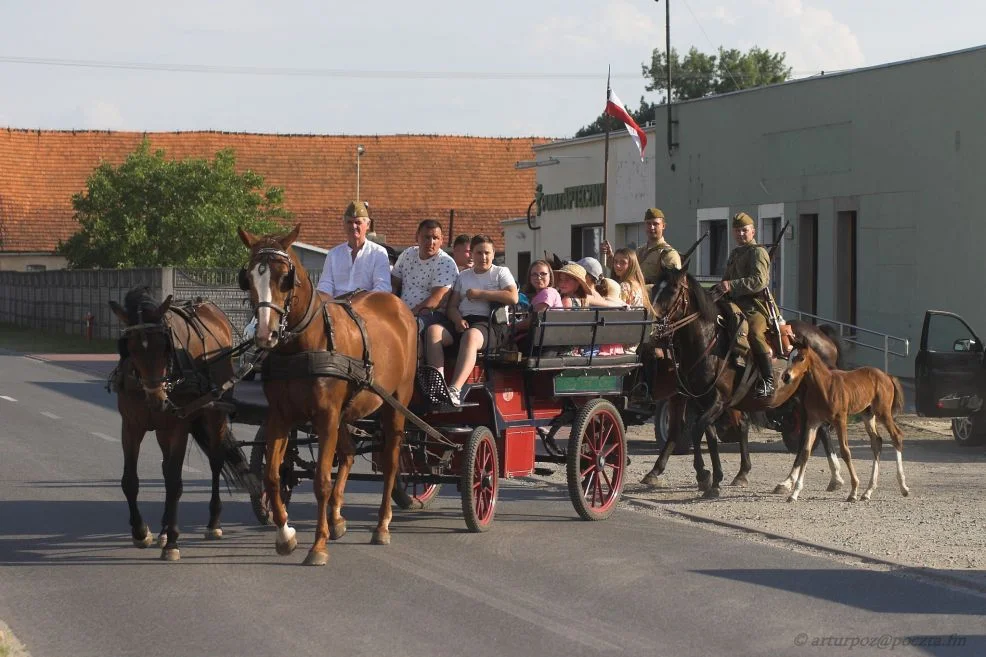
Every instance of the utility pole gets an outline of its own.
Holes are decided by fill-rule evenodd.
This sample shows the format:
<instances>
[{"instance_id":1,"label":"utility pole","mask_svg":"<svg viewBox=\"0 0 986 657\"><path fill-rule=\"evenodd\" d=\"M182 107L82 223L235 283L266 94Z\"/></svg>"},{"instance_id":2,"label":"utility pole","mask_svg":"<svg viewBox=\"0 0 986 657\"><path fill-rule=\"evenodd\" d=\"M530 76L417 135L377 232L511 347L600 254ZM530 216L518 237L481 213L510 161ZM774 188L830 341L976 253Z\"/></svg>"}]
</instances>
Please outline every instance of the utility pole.
<instances>
[{"instance_id":1,"label":"utility pole","mask_svg":"<svg viewBox=\"0 0 986 657\"><path fill-rule=\"evenodd\" d=\"M357 146L356 153L356 201L361 202L362 200L360 196L360 159L365 151L364 147L361 144Z\"/></svg>"},{"instance_id":2,"label":"utility pole","mask_svg":"<svg viewBox=\"0 0 986 657\"><path fill-rule=\"evenodd\" d=\"M667 128L667 145L669 156L673 155L674 150L677 145L673 140L673 124L671 108L672 96L671 57L670 18L670 0L665 0L666 18L666 82ZM657 117L655 115L655 125L657 121ZM655 2L660 2L660 0L655 0Z\"/></svg>"}]
</instances>

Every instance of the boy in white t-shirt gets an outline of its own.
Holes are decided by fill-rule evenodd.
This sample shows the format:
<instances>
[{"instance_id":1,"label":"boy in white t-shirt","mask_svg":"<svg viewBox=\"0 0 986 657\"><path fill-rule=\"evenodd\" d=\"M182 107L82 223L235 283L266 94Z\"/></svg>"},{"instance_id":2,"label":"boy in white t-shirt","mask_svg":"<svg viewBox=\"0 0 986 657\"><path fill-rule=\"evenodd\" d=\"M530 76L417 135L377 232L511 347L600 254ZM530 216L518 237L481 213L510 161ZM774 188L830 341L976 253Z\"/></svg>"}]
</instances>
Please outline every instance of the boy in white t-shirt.
<instances>
[{"instance_id":1,"label":"boy in white t-shirt","mask_svg":"<svg viewBox=\"0 0 986 657\"><path fill-rule=\"evenodd\" d=\"M497 336L490 325L489 320L492 304L517 304L519 291L509 268L493 265L494 249L492 239L484 235L475 235L469 244L474 264L472 269L461 271L449 297L447 313L453 327L453 332L438 324L430 326L425 333L427 363L444 373L444 356L443 347L459 342L459 352L454 374L448 381L450 397L457 406L460 402L459 392L474 367L478 351L482 349L492 350L496 348Z\"/></svg>"},{"instance_id":2,"label":"boy in white t-shirt","mask_svg":"<svg viewBox=\"0 0 986 657\"><path fill-rule=\"evenodd\" d=\"M417 245L406 250L399 257L391 273L393 289L411 310L418 320L419 334L433 324L441 324L451 331L452 327L445 313L447 297L458 276L458 269L453 258L442 250L442 227L437 221L429 219L421 222L416 231Z\"/></svg>"}]
</instances>

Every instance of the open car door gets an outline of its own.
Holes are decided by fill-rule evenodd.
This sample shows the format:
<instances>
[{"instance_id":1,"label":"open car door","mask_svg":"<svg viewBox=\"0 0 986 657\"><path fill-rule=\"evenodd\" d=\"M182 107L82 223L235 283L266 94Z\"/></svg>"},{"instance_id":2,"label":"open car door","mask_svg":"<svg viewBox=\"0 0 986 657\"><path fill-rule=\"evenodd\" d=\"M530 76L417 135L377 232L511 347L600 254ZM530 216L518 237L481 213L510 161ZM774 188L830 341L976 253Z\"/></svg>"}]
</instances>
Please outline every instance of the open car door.
<instances>
[{"instance_id":1,"label":"open car door","mask_svg":"<svg viewBox=\"0 0 986 657\"><path fill-rule=\"evenodd\" d=\"M974 414L982 407L986 374L983 361L984 353L983 342L960 316L949 312L928 310L925 315L919 349L915 363L916 409L920 415L932 417L966 417Z\"/></svg>"}]
</instances>

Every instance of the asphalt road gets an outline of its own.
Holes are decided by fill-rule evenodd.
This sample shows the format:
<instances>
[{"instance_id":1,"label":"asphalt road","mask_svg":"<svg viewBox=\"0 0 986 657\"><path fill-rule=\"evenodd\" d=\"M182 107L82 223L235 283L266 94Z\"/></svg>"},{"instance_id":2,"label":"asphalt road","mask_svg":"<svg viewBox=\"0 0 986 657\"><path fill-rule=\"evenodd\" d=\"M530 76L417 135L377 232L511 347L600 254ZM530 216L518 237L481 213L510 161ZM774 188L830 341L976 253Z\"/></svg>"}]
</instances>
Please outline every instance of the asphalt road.
<instances>
[{"instance_id":1,"label":"asphalt road","mask_svg":"<svg viewBox=\"0 0 986 657\"><path fill-rule=\"evenodd\" d=\"M321 570L299 566L313 537L314 502L309 485L297 489L291 506L292 522L299 530L299 550L288 558L275 555L273 530L255 524L245 494L225 495L224 540L208 543L201 537L207 513L206 461L193 447L189 455L180 515L184 531L181 562L161 563L157 550L131 547L125 500L118 484L123 468L114 400L91 375L18 356L0 355L0 616L35 657L246 655L471 655L663 655L686 656L727 655L886 654L894 642L930 642L913 637L934 635L942 646L897 646L893 654L986 655L986 597L890 573L846 566L834 561L620 508L608 522L580 522L562 489L511 483L503 486L495 527L486 535L466 532L454 487L447 487L434 507L418 512L395 511L392 546L368 545L379 495L373 482L352 482L347 493L350 534L330 546L330 564ZM142 510L149 521L161 518L163 491L156 442L147 438L140 466ZM236 425L237 437L248 439L253 429Z\"/></svg>"}]
</instances>

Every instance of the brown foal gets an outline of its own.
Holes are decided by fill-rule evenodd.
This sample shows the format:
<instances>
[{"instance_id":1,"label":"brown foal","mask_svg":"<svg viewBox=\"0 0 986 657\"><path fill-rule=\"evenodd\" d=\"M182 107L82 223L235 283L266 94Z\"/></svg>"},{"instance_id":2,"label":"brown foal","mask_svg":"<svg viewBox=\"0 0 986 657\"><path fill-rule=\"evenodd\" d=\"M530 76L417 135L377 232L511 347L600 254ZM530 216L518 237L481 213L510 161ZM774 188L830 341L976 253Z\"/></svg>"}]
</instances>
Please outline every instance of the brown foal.
<instances>
[{"instance_id":1,"label":"brown foal","mask_svg":"<svg viewBox=\"0 0 986 657\"><path fill-rule=\"evenodd\" d=\"M781 377L783 386L801 384L808 429L808 435L788 479L779 484L775 492L782 492L791 488L789 482L794 482L788 501L796 501L803 486L808 456L811 452L819 425L830 423L839 437L840 453L848 468L851 479L851 489L847 502L857 501L859 479L853 466L847 435L848 415L862 413L864 425L870 438L873 460L871 479L861 499L869 500L878 483L882 439L877 430L877 421L885 427L895 448L898 480L902 495L907 497L909 490L905 481L902 462L903 435L893 419L903 408L904 398L899 380L876 368L865 367L850 371L830 370L814 350L803 341L796 340L789 364Z\"/></svg>"}]
</instances>

